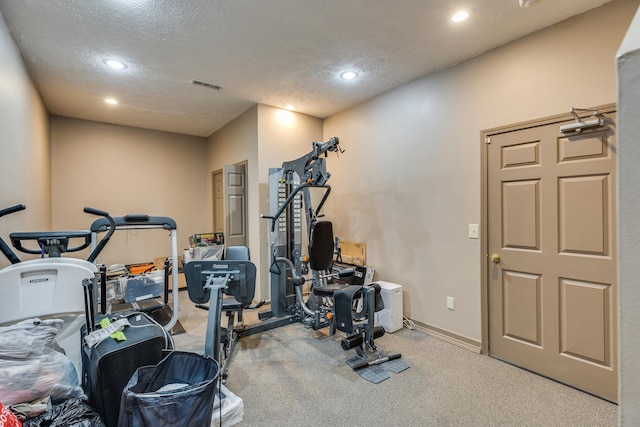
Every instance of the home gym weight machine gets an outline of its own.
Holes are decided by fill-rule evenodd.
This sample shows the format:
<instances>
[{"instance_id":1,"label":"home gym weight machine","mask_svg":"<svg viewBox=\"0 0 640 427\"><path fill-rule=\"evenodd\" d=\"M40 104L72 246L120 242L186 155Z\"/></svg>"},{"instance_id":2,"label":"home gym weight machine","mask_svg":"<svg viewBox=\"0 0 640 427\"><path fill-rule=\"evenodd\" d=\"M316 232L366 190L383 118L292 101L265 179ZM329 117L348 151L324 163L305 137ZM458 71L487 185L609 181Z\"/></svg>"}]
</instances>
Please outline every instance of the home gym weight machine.
<instances>
[{"instance_id":1,"label":"home gym weight machine","mask_svg":"<svg viewBox=\"0 0 640 427\"><path fill-rule=\"evenodd\" d=\"M260 319L270 322L275 327L298 321L315 330L329 326L331 335L338 329L348 335L340 342L344 350L355 349L359 359L350 367L357 369L399 358L399 354L388 356L381 353L374 343L374 339L384 336L384 328L374 325L374 312L383 307L379 288L376 284L361 286L332 283L338 277L353 274L353 269L332 272L333 257L337 250L331 222L322 220L321 210L331 191L327 182L331 175L326 169L326 158L329 152L343 153L336 136L325 142L313 142L311 151L298 159L282 163L282 167L270 169L269 181L271 214L261 216L271 221L270 234L271 267L270 272L271 310L259 314ZM303 230L308 240L308 255L302 255ZM303 287L308 281L311 285L305 301ZM314 195L318 202L314 206Z\"/></svg>"},{"instance_id":2,"label":"home gym weight machine","mask_svg":"<svg viewBox=\"0 0 640 427\"><path fill-rule=\"evenodd\" d=\"M307 236L309 240L321 214L321 210L331 191L331 187L326 183L331 174L326 171L326 158L329 152L342 153L338 138L335 137L324 143L314 142L312 151L293 161L284 162L281 168L271 168L269 178L270 204L273 215L262 215L262 217L271 220L270 235L270 251L271 259L270 276L271 310L260 314L262 320L272 317L281 318L285 322L299 321L315 329L319 329L328 326L331 320L327 318L328 310L324 310L320 300L313 295L308 303L303 300L301 287L306 281L303 276L309 273L309 258L302 255L303 221L303 210ZM327 277L320 277L320 271L312 269L313 282L327 286ZM332 240L330 248L325 248L324 256L333 257L334 248ZM314 208L312 191L321 197ZM330 223L324 222L322 227L328 231Z\"/></svg>"}]
</instances>

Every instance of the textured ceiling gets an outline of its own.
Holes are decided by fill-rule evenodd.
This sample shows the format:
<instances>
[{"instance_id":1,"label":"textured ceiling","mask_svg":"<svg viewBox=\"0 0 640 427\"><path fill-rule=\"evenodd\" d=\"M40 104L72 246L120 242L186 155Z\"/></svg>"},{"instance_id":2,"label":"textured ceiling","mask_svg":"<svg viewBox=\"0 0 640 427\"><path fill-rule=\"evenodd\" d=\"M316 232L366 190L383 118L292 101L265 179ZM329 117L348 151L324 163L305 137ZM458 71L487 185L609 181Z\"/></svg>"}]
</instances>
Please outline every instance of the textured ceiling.
<instances>
[{"instance_id":1,"label":"textured ceiling","mask_svg":"<svg viewBox=\"0 0 640 427\"><path fill-rule=\"evenodd\" d=\"M26 66L51 114L200 136L208 136L257 103L280 107L291 104L299 112L322 118L336 113L409 81L460 62L538 30L606 3L611 0L539 0L528 8L520 7L517 0L116 0L0 0L0 11L24 59ZM449 17L461 7L471 12L468 21L454 24ZM102 62L110 58L120 59L129 66L123 70L112 70ZM345 69L358 70L361 78L348 82L336 76ZM193 79L221 85L221 91L190 84ZM106 97L118 98L119 105L111 106L104 103Z\"/></svg>"}]
</instances>

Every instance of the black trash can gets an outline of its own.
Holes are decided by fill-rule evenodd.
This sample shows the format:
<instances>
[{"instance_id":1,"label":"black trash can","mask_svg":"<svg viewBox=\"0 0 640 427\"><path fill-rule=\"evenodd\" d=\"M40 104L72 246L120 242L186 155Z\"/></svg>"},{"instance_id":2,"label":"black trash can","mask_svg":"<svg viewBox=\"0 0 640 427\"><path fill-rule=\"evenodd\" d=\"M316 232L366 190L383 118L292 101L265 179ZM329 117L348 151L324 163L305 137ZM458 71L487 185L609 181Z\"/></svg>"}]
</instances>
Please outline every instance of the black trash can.
<instances>
[{"instance_id":1,"label":"black trash can","mask_svg":"<svg viewBox=\"0 0 640 427\"><path fill-rule=\"evenodd\" d=\"M173 351L156 365L138 368L123 391L121 400L118 427L188 427L210 426L216 389L216 383L219 373L219 365L215 360L207 356L187 352Z\"/></svg>"}]
</instances>

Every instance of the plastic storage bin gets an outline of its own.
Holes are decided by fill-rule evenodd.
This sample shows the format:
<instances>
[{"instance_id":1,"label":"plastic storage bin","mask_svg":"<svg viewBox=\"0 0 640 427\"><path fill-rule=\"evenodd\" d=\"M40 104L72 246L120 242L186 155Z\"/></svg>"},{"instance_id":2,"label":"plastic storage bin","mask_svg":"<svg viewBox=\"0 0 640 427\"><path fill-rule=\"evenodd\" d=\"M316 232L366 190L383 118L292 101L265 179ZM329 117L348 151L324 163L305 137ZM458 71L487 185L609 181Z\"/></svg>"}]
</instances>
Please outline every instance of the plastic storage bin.
<instances>
[{"instance_id":1,"label":"plastic storage bin","mask_svg":"<svg viewBox=\"0 0 640 427\"><path fill-rule=\"evenodd\" d=\"M375 283L379 284L381 289L381 294L384 305L384 309L375 313L375 324L383 327L387 333L391 333L402 329L403 325L403 311L402 286L398 284L381 281L376 281Z\"/></svg>"},{"instance_id":2,"label":"plastic storage bin","mask_svg":"<svg viewBox=\"0 0 640 427\"><path fill-rule=\"evenodd\" d=\"M124 289L124 296L125 302L130 303L155 298L163 295L164 289L164 270L159 270L145 274L120 278L121 287Z\"/></svg>"}]
</instances>

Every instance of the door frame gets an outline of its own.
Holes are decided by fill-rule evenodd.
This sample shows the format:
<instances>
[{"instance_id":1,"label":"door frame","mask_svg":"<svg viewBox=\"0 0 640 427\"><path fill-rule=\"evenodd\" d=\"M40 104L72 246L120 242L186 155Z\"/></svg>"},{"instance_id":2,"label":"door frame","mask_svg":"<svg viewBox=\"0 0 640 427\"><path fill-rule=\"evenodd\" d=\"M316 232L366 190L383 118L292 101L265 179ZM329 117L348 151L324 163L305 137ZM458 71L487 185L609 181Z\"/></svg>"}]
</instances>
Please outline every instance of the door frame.
<instances>
[{"instance_id":1,"label":"door frame","mask_svg":"<svg viewBox=\"0 0 640 427\"><path fill-rule=\"evenodd\" d=\"M481 131L480 145L481 153L481 212L480 235L481 293L481 354L490 355L489 315L489 277L490 271L489 267L488 210L488 139L493 135L551 124L564 122L574 119L570 112L541 118L488 129ZM616 103L610 103L594 107L601 113L609 113L616 112L617 108Z\"/></svg>"},{"instance_id":2,"label":"door frame","mask_svg":"<svg viewBox=\"0 0 640 427\"><path fill-rule=\"evenodd\" d=\"M212 190L211 194L212 196L212 214L211 221L212 225L211 229L215 232L216 221L215 217L216 213L216 202L215 198L216 194L215 183L215 178L217 174L221 174L223 173L223 169L222 168L211 172L211 176ZM223 223L223 227L224 229L224 225Z\"/></svg>"}]
</instances>

